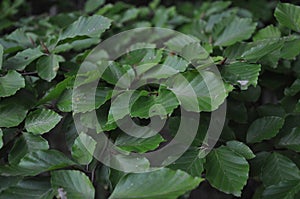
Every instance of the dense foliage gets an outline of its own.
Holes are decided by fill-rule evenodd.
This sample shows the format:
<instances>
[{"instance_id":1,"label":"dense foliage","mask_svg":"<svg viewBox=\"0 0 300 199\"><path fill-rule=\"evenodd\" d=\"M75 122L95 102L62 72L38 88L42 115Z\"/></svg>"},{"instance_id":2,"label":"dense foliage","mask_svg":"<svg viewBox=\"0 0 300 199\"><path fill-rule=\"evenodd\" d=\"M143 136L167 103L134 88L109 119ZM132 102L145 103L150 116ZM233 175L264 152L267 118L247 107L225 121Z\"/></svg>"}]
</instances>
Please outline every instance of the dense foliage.
<instances>
[{"instance_id":1,"label":"dense foliage","mask_svg":"<svg viewBox=\"0 0 300 199\"><path fill-rule=\"evenodd\" d=\"M195 4L187 2L172 6L165 6L156 0L145 6L136 6L120 2L112 4L99 0L88 0L81 10L64 12L67 5L52 6L49 12L33 16L23 11L31 6L22 0L3 0L1 4L0 29L2 35L0 42L0 198L41 198L81 199L102 198L118 199L135 198L189 198L198 186L203 197L206 193L217 198L289 199L300 198L300 58L300 6L287 3L277 3L262 1L250 1L248 7L239 2L219 1ZM95 104L91 106L88 93L83 93L99 76L95 70L80 74L83 80L80 84L73 84L76 74L82 62L99 42L123 31L139 27L162 27L172 29L194 37L209 55L220 71L225 87L225 93L211 97L204 84L212 85L213 93L222 92L215 82L215 74L207 69L209 64L201 62L203 52L195 51L195 43L175 46L174 52L183 51L194 60L198 60L196 68L200 68L207 77L205 81L191 64L176 53L166 52L162 49L146 49L129 52L110 65L103 74L96 90ZM99 147L96 141L98 134L106 134L122 152L134 152L143 154L161 147L174 136L180 122L180 107L188 111L193 111L193 107L181 103L167 86L171 82L179 88L182 84L175 78L182 74L191 84L197 95L201 119L195 140L183 156L166 168L144 173L127 173L110 168L95 159L90 152ZM149 117L160 115L167 119L166 127L157 135L147 138L137 138L126 134L119 129L115 121L130 115L138 125L147 125ZM204 158L202 145L211 115L226 99L227 111L225 125L220 138L212 151ZM160 80L160 85L150 84L136 89L129 105L130 112L120 108L129 91L125 89L115 95L112 90L123 74L131 74L131 82L140 77ZM79 118L83 124L79 130L75 128L73 117ZM156 64L165 64L177 70L167 72ZM97 114L97 118L101 126L97 126L91 113L94 109ZM97 134L88 134L91 128L97 129ZM163 105L164 111L159 107L153 110L155 104ZM209 183L210 193L202 188ZM72 96L79 102L72 106ZM145 167L149 167L149 162L142 160ZM109 100L118 97L114 104ZM74 88L82 92L72 93Z\"/></svg>"}]
</instances>

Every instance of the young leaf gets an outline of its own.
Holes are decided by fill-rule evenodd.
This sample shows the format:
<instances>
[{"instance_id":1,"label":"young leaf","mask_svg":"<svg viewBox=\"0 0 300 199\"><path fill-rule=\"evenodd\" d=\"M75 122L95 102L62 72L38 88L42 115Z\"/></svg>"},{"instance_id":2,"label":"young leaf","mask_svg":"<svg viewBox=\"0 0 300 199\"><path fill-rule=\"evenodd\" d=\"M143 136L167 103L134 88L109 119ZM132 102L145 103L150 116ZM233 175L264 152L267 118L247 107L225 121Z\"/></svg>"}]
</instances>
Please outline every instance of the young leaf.
<instances>
[{"instance_id":1,"label":"young leaf","mask_svg":"<svg viewBox=\"0 0 300 199\"><path fill-rule=\"evenodd\" d=\"M258 31L258 33L253 37L253 41L255 41L267 39L280 38L281 34L280 30L276 27L272 26L274 25L270 25Z\"/></svg>"}]
</instances>

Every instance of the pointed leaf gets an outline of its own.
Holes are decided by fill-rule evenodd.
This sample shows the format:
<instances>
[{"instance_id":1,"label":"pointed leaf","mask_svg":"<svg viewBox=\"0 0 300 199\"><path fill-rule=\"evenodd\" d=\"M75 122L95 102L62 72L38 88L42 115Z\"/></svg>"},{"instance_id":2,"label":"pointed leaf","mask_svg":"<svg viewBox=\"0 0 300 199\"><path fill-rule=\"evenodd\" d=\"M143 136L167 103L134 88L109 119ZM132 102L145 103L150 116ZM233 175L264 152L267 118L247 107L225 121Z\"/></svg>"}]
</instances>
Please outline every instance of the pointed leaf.
<instances>
[{"instance_id":1,"label":"pointed leaf","mask_svg":"<svg viewBox=\"0 0 300 199\"><path fill-rule=\"evenodd\" d=\"M39 109L35 111L30 113L26 119L25 124L25 128L26 128L28 132L30 132L34 134L42 134L48 132L56 126L60 121L62 117L54 111L46 109Z\"/></svg>"},{"instance_id":2,"label":"pointed leaf","mask_svg":"<svg viewBox=\"0 0 300 199\"><path fill-rule=\"evenodd\" d=\"M277 8L276 6L275 12L274 14L277 20L280 24L289 28L295 31L299 32L300 30L300 6L293 5L288 3L278 3Z\"/></svg>"},{"instance_id":3,"label":"pointed leaf","mask_svg":"<svg viewBox=\"0 0 300 199\"><path fill-rule=\"evenodd\" d=\"M223 146L219 148L215 149L207 156L205 165L206 171L206 177L210 184L214 187L226 193L230 193L238 197L241 196L241 191L247 182L249 169L249 165L245 158L239 155L228 148Z\"/></svg>"},{"instance_id":4,"label":"pointed leaf","mask_svg":"<svg viewBox=\"0 0 300 199\"><path fill-rule=\"evenodd\" d=\"M284 119L280 118L282 117L270 116L265 116L267 117L260 118L254 121L250 126L247 132L247 142L250 143L255 143L260 142L264 140L269 139L277 135L277 134L282 127L284 123Z\"/></svg>"},{"instance_id":5,"label":"pointed leaf","mask_svg":"<svg viewBox=\"0 0 300 199\"><path fill-rule=\"evenodd\" d=\"M170 169L165 168L146 173L132 173L125 176L119 181L109 199L120 199L118 198L127 199L135 198L144 199L150 199L154 198L159 199L175 199L177 198L186 192L191 190L198 186L202 179L197 177L194 178L186 173L180 170L174 171Z\"/></svg>"},{"instance_id":6,"label":"pointed leaf","mask_svg":"<svg viewBox=\"0 0 300 199\"><path fill-rule=\"evenodd\" d=\"M13 95L20 89L25 87L25 81L21 74L13 70L10 70L5 76L1 77L0 78L0 97L5 97Z\"/></svg>"},{"instance_id":7,"label":"pointed leaf","mask_svg":"<svg viewBox=\"0 0 300 199\"><path fill-rule=\"evenodd\" d=\"M246 158L247 159L253 159L255 156L251 149L248 146L241 142L237 141L228 141L226 144L231 150Z\"/></svg>"},{"instance_id":8,"label":"pointed leaf","mask_svg":"<svg viewBox=\"0 0 300 199\"><path fill-rule=\"evenodd\" d=\"M40 57L38 61L37 62L37 66L36 64L38 74L41 78L45 80L50 81L55 78L57 72L59 68L59 65L60 57L57 55L52 54L50 55Z\"/></svg>"},{"instance_id":9,"label":"pointed leaf","mask_svg":"<svg viewBox=\"0 0 300 199\"><path fill-rule=\"evenodd\" d=\"M60 41L69 38L73 38L77 36L78 36L99 37L104 31L110 27L111 22L108 18L98 15L92 15L94 16L85 17L81 17L76 21L71 24L67 29L63 31L59 38Z\"/></svg>"},{"instance_id":10,"label":"pointed leaf","mask_svg":"<svg viewBox=\"0 0 300 199\"><path fill-rule=\"evenodd\" d=\"M298 152L300 152L300 128L298 127L294 128L293 128L291 132L287 133L289 134L285 136L280 139L279 145L295 151Z\"/></svg>"},{"instance_id":11,"label":"pointed leaf","mask_svg":"<svg viewBox=\"0 0 300 199\"><path fill-rule=\"evenodd\" d=\"M61 170L59 171L55 171L51 172L51 184L53 189L57 191L61 188L60 192L65 192L65 196L66 198L77 199L90 199L94 198L95 192L95 190L91 182L87 176L83 173L79 171L75 170Z\"/></svg>"},{"instance_id":12,"label":"pointed leaf","mask_svg":"<svg viewBox=\"0 0 300 199\"><path fill-rule=\"evenodd\" d=\"M256 27L256 23L253 23L251 19L245 18L234 18L234 19L225 29L220 36L216 39L215 44L215 45L220 46L228 46L240 41L247 39L251 36L254 31Z\"/></svg>"}]
</instances>

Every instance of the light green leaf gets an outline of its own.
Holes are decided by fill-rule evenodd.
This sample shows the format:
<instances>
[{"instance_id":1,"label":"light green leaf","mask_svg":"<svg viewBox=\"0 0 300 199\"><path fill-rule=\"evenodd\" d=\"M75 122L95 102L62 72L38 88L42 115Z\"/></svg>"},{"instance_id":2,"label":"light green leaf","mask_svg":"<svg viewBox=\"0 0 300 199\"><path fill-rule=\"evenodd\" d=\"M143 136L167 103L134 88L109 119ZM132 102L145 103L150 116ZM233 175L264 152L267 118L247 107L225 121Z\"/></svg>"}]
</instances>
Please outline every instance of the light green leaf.
<instances>
[{"instance_id":1,"label":"light green leaf","mask_svg":"<svg viewBox=\"0 0 300 199\"><path fill-rule=\"evenodd\" d=\"M281 37L281 33L279 29L278 28L273 26L274 25L270 25L258 31L254 37L253 36L253 41L255 41L267 39L279 38Z\"/></svg>"},{"instance_id":2,"label":"light green leaf","mask_svg":"<svg viewBox=\"0 0 300 199\"><path fill-rule=\"evenodd\" d=\"M49 55L41 56L37 62L37 66L36 64L38 74L41 78L45 80L50 81L55 78L57 72L59 68L59 66L60 56L53 54Z\"/></svg>"},{"instance_id":3,"label":"light green leaf","mask_svg":"<svg viewBox=\"0 0 300 199\"><path fill-rule=\"evenodd\" d=\"M11 165L15 165L18 164L21 159L28 153L33 152L39 150L45 150L49 149L49 146L47 140L46 140L40 136L29 134L31 133L27 133L23 132L21 137L18 138L15 143L9 154L8 158L9 162Z\"/></svg>"},{"instance_id":4,"label":"light green leaf","mask_svg":"<svg viewBox=\"0 0 300 199\"><path fill-rule=\"evenodd\" d=\"M54 111L46 109L39 109L35 111L30 113L26 119L25 122L25 128L26 128L28 132L30 132L34 134L43 134L50 131L52 129L59 123L62 117Z\"/></svg>"},{"instance_id":5,"label":"light green leaf","mask_svg":"<svg viewBox=\"0 0 300 199\"><path fill-rule=\"evenodd\" d=\"M161 135L157 134L151 137L147 138L139 138L127 135L128 134L120 134L122 135L118 136L114 144L123 150L131 152L144 153L148 151L156 149L160 144L161 142L165 141Z\"/></svg>"},{"instance_id":6,"label":"light green leaf","mask_svg":"<svg viewBox=\"0 0 300 199\"><path fill-rule=\"evenodd\" d=\"M125 176L119 181L109 199L120 199L118 198L127 199L135 198L144 199L154 199L152 198L161 199L175 199L177 198L186 192L196 188L202 179L197 177L193 178L193 177L184 172L179 170L175 171L165 168L155 171L144 173L132 173Z\"/></svg>"},{"instance_id":7,"label":"light green leaf","mask_svg":"<svg viewBox=\"0 0 300 199\"><path fill-rule=\"evenodd\" d=\"M25 87L25 81L21 74L13 70L10 70L5 76L1 77L0 78L0 97L5 97L13 95L20 89Z\"/></svg>"},{"instance_id":8,"label":"light green leaf","mask_svg":"<svg viewBox=\"0 0 300 199\"><path fill-rule=\"evenodd\" d=\"M80 133L78 137L76 138L72 147L72 152L71 150L72 156L78 163L83 164L88 164L92 161L93 157L93 154L97 144L95 140L91 137L85 133Z\"/></svg>"},{"instance_id":9,"label":"light green leaf","mask_svg":"<svg viewBox=\"0 0 300 199\"><path fill-rule=\"evenodd\" d=\"M223 192L232 194L237 197L241 196L241 191L247 182L249 169L249 165L244 157L237 154L227 147L222 146L222 147L215 149L211 152L210 152L206 158L206 162L205 166L206 170L206 177L210 184L214 187Z\"/></svg>"},{"instance_id":10,"label":"light green leaf","mask_svg":"<svg viewBox=\"0 0 300 199\"><path fill-rule=\"evenodd\" d=\"M289 28L295 31L299 32L300 30L300 6L293 5L288 3L278 3L277 8L276 6L275 12L274 14L277 20L280 24Z\"/></svg>"},{"instance_id":11,"label":"light green leaf","mask_svg":"<svg viewBox=\"0 0 300 199\"><path fill-rule=\"evenodd\" d=\"M71 24L67 29L63 31L59 37L60 41L64 40L68 38L73 38L77 36L78 36L99 37L104 31L110 27L111 22L112 21L107 18L99 15L92 15L94 16L85 17L81 17L76 21Z\"/></svg>"},{"instance_id":12,"label":"light green leaf","mask_svg":"<svg viewBox=\"0 0 300 199\"><path fill-rule=\"evenodd\" d=\"M298 152L300 152L300 128L298 127L294 127L296 128L293 128L291 132L290 132L285 136L280 139L279 145L295 151Z\"/></svg>"},{"instance_id":13,"label":"light green leaf","mask_svg":"<svg viewBox=\"0 0 300 199\"><path fill-rule=\"evenodd\" d=\"M61 170L59 171L55 171L51 172L51 183L52 187L57 193L59 188L62 188L61 192L65 192L65 196L66 198L75 199L91 199L95 197L95 190L91 182L87 176L83 173L81 171L73 170Z\"/></svg>"},{"instance_id":14,"label":"light green leaf","mask_svg":"<svg viewBox=\"0 0 300 199\"><path fill-rule=\"evenodd\" d=\"M267 187L263 193L263 195L262 199L295 199L296 194L300 192L300 181L298 180L290 180L288 181L283 181L276 185L274 185Z\"/></svg>"},{"instance_id":15,"label":"light green leaf","mask_svg":"<svg viewBox=\"0 0 300 199\"><path fill-rule=\"evenodd\" d=\"M193 176L197 177L201 177L202 171L203 173L204 169L205 158L201 158L200 153L202 152L198 149L196 148L190 148L178 159L170 165L168 167L174 170L179 169L188 173Z\"/></svg>"},{"instance_id":16,"label":"light green leaf","mask_svg":"<svg viewBox=\"0 0 300 199\"><path fill-rule=\"evenodd\" d=\"M6 69L23 70L25 69L25 67L35 60L43 55L43 53L38 48L34 48L34 49L29 48L27 49L19 52L14 56L10 58L5 62L4 61L4 66Z\"/></svg>"},{"instance_id":17,"label":"light green leaf","mask_svg":"<svg viewBox=\"0 0 300 199\"><path fill-rule=\"evenodd\" d=\"M252 34L255 30L256 26L256 23L253 23L251 19L245 18L238 18L236 17L225 29L220 36L216 39L215 44L215 45L220 46L228 46L240 41L248 39Z\"/></svg>"},{"instance_id":18,"label":"light green leaf","mask_svg":"<svg viewBox=\"0 0 300 199\"><path fill-rule=\"evenodd\" d=\"M237 62L229 65L226 65L221 72L224 79L234 85L238 85L242 90L246 90L250 85L256 86L257 85L259 73L261 69L261 65L257 64L250 64L241 62Z\"/></svg>"},{"instance_id":19,"label":"light green leaf","mask_svg":"<svg viewBox=\"0 0 300 199\"><path fill-rule=\"evenodd\" d=\"M296 164L293 162L288 158L283 155L273 152L267 159L262 167L261 176L262 181L265 186L275 185L285 180L299 180L300 182L300 172Z\"/></svg>"},{"instance_id":20,"label":"light green leaf","mask_svg":"<svg viewBox=\"0 0 300 199\"><path fill-rule=\"evenodd\" d=\"M251 149L246 145L242 142L237 141L233 140L234 141L228 141L226 144L231 150L244 157L247 159L253 159L255 156Z\"/></svg>"},{"instance_id":21,"label":"light green leaf","mask_svg":"<svg viewBox=\"0 0 300 199\"><path fill-rule=\"evenodd\" d=\"M102 75L102 79L111 84L116 85L116 83L118 87L127 88L128 88L134 79L135 78L135 74L131 66L127 65L121 65L117 63L113 63L109 65L108 66Z\"/></svg>"},{"instance_id":22,"label":"light green leaf","mask_svg":"<svg viewBox=\"0 0 300 199\"><path fill-rule=\"evenodd\" d=\"M248 143L255 143L260 142L264 140L269 139L277 135L277 134L282 127L284 123L284 119L280 117L274 116L267 116L255 120L250 126L247 132L247 138L246 138Z\"/></svg>"},{"instance_id":23,"label":"light green leaf","mask_svg":"<svg viewBox=\"0 0 300 199\"><path fill-rule=\"evenodd\" d=\"M94 11L98 8L103 4L105 3L105 0L89 0L85 3L84 7L84 11L89 13Z\"/></svg>"}]
</instances>

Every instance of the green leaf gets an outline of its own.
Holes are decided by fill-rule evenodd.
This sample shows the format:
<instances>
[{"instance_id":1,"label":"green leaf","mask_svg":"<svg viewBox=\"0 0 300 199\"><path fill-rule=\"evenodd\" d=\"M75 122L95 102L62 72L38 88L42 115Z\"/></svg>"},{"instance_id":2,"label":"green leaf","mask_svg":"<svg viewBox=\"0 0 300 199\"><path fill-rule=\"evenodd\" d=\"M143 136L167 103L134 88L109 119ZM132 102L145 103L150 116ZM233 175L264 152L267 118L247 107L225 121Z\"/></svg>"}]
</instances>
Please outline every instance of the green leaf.
<instances>
[{"instance_id":1,"label":"green leaf","mask_svg":"<svg viewBox=\"0 0 300 199\"><path fill-rule=\"evenodd\" d=\"M299 91L300 93L300 78L298 78L298 80L297 78L289 88L285 88L284 93L285 95L289 96L293 96L297 94Z\"/></svg>"},{"instance_id":2,"label":"green leaf","mask_svg":"<svg viewBox=\"0 0 300 199\"><path fill-rule=\"evenodd\" d=\"M59 123L62 117L54 111L46 109L38 109L38 110L31 112L28 116L25 121L25 128L26 128L28 132L30 132L34 134L43 134L50 131L52 129Z\"/></svg>"},{"instance_id":3,"label":"green leaf","mask_svg":"<svg viewBox=\"0 0 300 199\"><path fill-rule=\"evenodd\" d=\"M125 175L118 183L112 193L109 199L120 199L118 198L127 199L135 198L144 199L150 199L154 198L159 199L175 199L180 196L186 192L196 188L202 179L197 177L193 178L193 177L184 172L179 170L175 171L165 168L146 173L133 173Z\"/></svg>"},{"instance_id":4,"label":"green leaf","mask_svg":"<svg viewBox=\"0 0 300 199\"><path fill-rule=\"evenodd\" d=\"M164 64L158 65L156 66L147 71L142 77L144 79L148 79L152 78L157 79L167 78L172 76L180 72L181 72L185 71L188 66L188 62L184 59L181 58L177 56L173 56L169 55L171 56L167 56L166 60L162 63Z\"/></svg>"},{"instance_id":5,"label":"green leaf","mask_svg":"<svg viewBox=\"0 0 300 199\"><path fill-rule=\"evenodd\" d=\"M57 104L57 107L60 111L65 112L71 112L72 110L72 96L73 90L71 89L66 89L61 95L58 100L56 106Z\"/></svg>"},{"instance_id":6,"label":"green leaf","mask_svg":"<svg viewBox=\"0 0 300 199\"><path fill-rule=\"evenodd\" d=\"M84 11L89 13L94 11L98 8L103 4L105 3L105 0L89 0L85 3L84 7Z\"/></svg>"},{"instance_id":7,"label":"green leaf","mask_svg":"<svg viewBox=\"0 0 300 199\"><path fill-rule=\"evenodd\" d=\"M116 97L112 102L111 106L109 111L108 120L107 122L110 124L125 117L125 116L130 114L130 110L135 101L142 96L145 96L149 93L145 91L137 91L127 90L129 91L125 91L118 95ZM124 103L124 102L128 102L129 104Z\"/></svg>"},{"instance_id":8,"label":"green leaf","mask_svg":"<svg viewBox=\"0 0 300 199\"><path fill-rule=\"evenodd\" d=\"M144 153L148 151L156 149L160 144L161 142L165 141L161 135L157 134L151 137L147 138L139 138L127 135L128 134L120 134L122 135L118 136L114 144L123 150L131 152Z\"/></svg>"},{"instance_id":9,"label":"green leaf","mask_svg":"<svg viewBox=\"0 0 300 199\"><path fill-rule=\"evenodd\" d=\"M90 84L86 84L84 85L73 89L72 97L71 99L69 101L72 105L72 110L73 108L74 113L78 113L82 112L83 113L97 109L102 105L108 100L111 98L112 93L112 89L107 87L98 87L95 89L95 93L91 93ZM72 104L72 98L73 98L74 103ZM60 102L61 101L57 102L60 103ZM65 100L67 99L62 99Z\"/></svg>"},{"instance_id":10,"label":"green leaf","mask_svg":"<svg viewBox=\"0 0 300 199\"><path fill-rule=\"evenodd\" d=\"M0 194L0 199L8 199L6 198L13 199L21 199L19 198L26 199L52 199L54 196L53 192L51 188L51 185L48 179L43 177L37 177L39 178L30 179L26 179L21 181L16 184L11 186Z\"/></svg>"},{"instance_id":11,"label":"green leaf","mask_svg":"<svg viewBox=\"0 0 300 199\"><path fill-rule=\"evenodd\" d=\"M59 97L64 91L64 90L73 86L73 83L75 78L74 76L70 76L65 79L57 84L53 89L38 102L38 105L42 104L51 100L59 98Z\"/></svg>"},{"instance_id":12,"label":"green leaf","mask_svg":"<svg viewBox=\"0 0 300 199\"><path fill-rule=\"evenodd\" d=\"M199 149L195 148L190 148L178 159L170 165L168 167L174 170L179 169L188 173L192 176L199 177L201 177L201 175L204 170L204 168L205 158L201 158L201 154L200 156L201 151Z\"/></svg>"},{"instance_id":13,"label":"green leaf","mask_svg":"<svg viewBox=\"0 0 300 199\"><path fill-rule=\"evenodd\" d=\"M228 141L226 144L231 150L244 157L247 159L251 159L255 158L255 156L251 149L248 146L241 142L233 140L234 141Z\"/></svg>"},{"instance_id":14,"label":"green leaf","mask_svg":"<svg viewBox=\"0 0 300 199\"><path fill-rule=\"evenodd\" d=\"M261 172L261 179L265 186L275 185L285 180L299 180L300 182L300 172L298 168L294 162L293 162L288 158L283 155L274 152L266 160Z\"/></svg>"},{"instance_id":15,"label":"green leaf","mask_svg":"<svg viewBox=\"0 0 300 199\"><path fill-rule=\"evenodd\" d=\"M246 90L250 85L256 86L257 85L259 73L261 69L261 65L257 64L250 64L241 62L237 62L232 64L225 66L221 72L224 79L234 85L239 85L242 90Z\"/></svg>"},{"instance_id":16,"label":"green leaf","mask_svg":"<svg viewBox=\"0 0 300 199\"><path fill-rule=\"evenodd\" d=\"M73 145L72 146L72 152L71 150L72 156L78 163L83 164L88 164L92 161L93 157L93 154L97 144L95 140L91 137L85 133L80 133L78 137L75 140Z\"/></svg>"},{"instance_id":17,"label":"green leaf","mask_svg":"<svg viewBox=\"0 0 300 199\"><path fill-rule=\"evenodd\" d=\"M51 172L51 184L53 189L57 191L61 188L60 192L65 192L65 196L66 198L75 199L90 199L94 198L95 192L95 190L91 182L87 176L83 173L79 171L75 170L61 170L59 171L55 171Z\"/></svg>"},{"instance_id":18,"label":"green leaf","mask_svg":"<svg viewBox=\"0 0 300 199\"><path fill-rule=\"evenodd\" d=\"M43 172L62 168L70 166L75 164L74 162L70 160L62 153L56 150L51 149L49 150L41 150L32 152L28 154L23 158L21 160L18 165L18 166L22 172L26 175L31 175L33 176Z\"/></svg>"},{"instance_id":19,"label":"green leaf","mask_svg":"<svg viewBox=\"0 0 300 199\"><path fill-rule=\"evenodd\" d=\"M3 99L0 102L0 119L1 117L0 123L0 127L13 127L19 125L25 118L29 109L28 105L20 100L19 95L15 95L15 96ZM22 99L25 100L26 96L22 96Z\"/></svg>"},{"instance_id":20,"label":"green leaf","mask_svg":"<svg viewBox=\"0 0 300 199\"><path fill-rule=\"evenodd\" d=\"M300 192L300 181L298 180L290 180L288 181L283 181L276 185L274 185L267 187L263 193L263 195L262 199L295 199L296 194Z\"/></svg>"},{"instance_id":21,"label":"green leaf","mask_svg":"<svg viewBox=\"0 0 300 199\"><path fill-rule=\"evenodd\" d=\"M33 152L39 150L45 150L49 149L49 146L47 140L46 140L40 136L29 134L31 133L27 133L23 132L21 137L18 138L15 143L9 154L8 158L9 162L11 165L15 165L18 164L21 159L28 153Z\"/></svg>"},{"instance_id":22,"label":"green leaf","mask_svg":"<svg viewBox=\"0 0 300 199\"><path fill-rule=\"evenodd\" d=\"M251 43L250 44L249 49L248 49L244 52L241 54L241 58L243 59L256 61L265 56L281 48L282 48L284 43L282 39L264 39L266 40L261 40Z\"/></svg>"},{"instance_id":23,"label":"green leaf","mask_svg":"<svg viewBox=\"0 0 300 199\"><path fill-rule=\"evenodd\" d=\"M279 23L282 25L287 27L295 31L299 32L300 30L300 7L298 6L287 3L278 3L277 7L276 7L274 15Z\"/></svg>"},{"instance_id":24,"label":"green leaf","mask_svg":"<svg viewBox=\"0 0 300 199\"><path fill-rule=\"evenodd\" d=\"M249 165L245 158L232 151L230 148L222 146L222 147L215 149L211 152L210 152L206 158L206 162L205 166L206 170L206 177L210 184L214 187L223 192L232 194L238 197L241 196L241 191L247 182L249 169Z\"/></svg>"},{"instance_id":25,"label":"green leaf","mask_svg":"<svg viewBox=\"0 0 300 199\"><path fill-rule=\"evenodd\" d=\"M16 55L6 60L8 61L4 62L4 66L6 69L23 70L25 69L25 67L35 60L43 55L43 54L38 48L34 48L34 49L29 48L25 50L17 53Z\"/></svg>"},{"instance_id":26,"label":"green leaf","mask_svg":"<svg viewBox=\"0 0 300 199\"><path fill-rule=\"evenodd\" d=\"M10 70L5 76L1 77L0 78L0 97L5 97L13 95L20 89L25 87L25 81L21 74L13 70Z\"/></svg>"},{"instance_id":27,"label":"green leaf","mask_svg":"<svg viewBox=\"0 0 300 199\"><path fill-rule=\"evenodd\" d=\"M179 75L175 75L174 77L168 79L167 85L168 85L170 90L175 94L179 101L181 106L186 110L195 112L204 111L212 111L218 108L224 101L227 95L226 86L220 78L215 74L209 71L201 71L201 74L197 71L188 71Z\"/></svg>"},{"instance_id":28,"label":"green leaf","mask_svg":"<svg viewBox=\"0 0 300 199\"><path fill-rule=\"evenodd\" d=\"M170 91L166 89L160 89L158 92L158 96L153 95L147 96L142 96L137 99L133 104L130 111L130 115L133 117L148 118L154 116L159 116L162 118L166 116L168 114L172 113L173 111L179 104L176 97L173 92Z\"/></svg>"},{"instance_id":29,"label":"green leaf","mask_svg":"<svg viewBox=\"0 0 300 199\"><path fill-rule=\"evenodd\" d=\"M3 132L1 128L0 129L0 150L3 146Z\"/></svg>"},{"instance_id":30,"label":"green leaf","mask_svg":"<svg viewBox=\"0 0 300 199\"><path fill-rule=\"evenodd\" d=\"M255 41L267 39L279 38L281 37L281 33L279 29L278 28L273 26L274 25L270 25L258 31L254 37L253 36L253 41Z\"/></svg>"},{"instance_id":31,"label":"green leaf","mask_svg":"<svg viewBox=\"0 0 300 199\"><path fill-rule=\"evenodd\" d=\"M300 39L295 39L291 41L286 41L284 44L283 48L281 49L280 56L284 59L293 59L300 54Z\"/></svg>"},{"instance_id":32,"label":"green leaf","mask_svg":"<svg viewBox=\"0 0 300 199\"><path fill-rule=\"evenodd\" d=\"M247 132L247 138L246 138L248 143L254 143L261 142L261 141L269 139L277 135L277 134L282 127L284 123L284 119L280 117L274 116L267 116L255 120L250 126Z\"/></svg>"},{"instance_id":33,"label":"green leaf","mask_svg":"<svg viewBox=\"0 0 300 199\"><path fill-rule=\"evenodd\" d=\"M279 145L295 151L298 152L300 152L300 127L296 127L294 128L293 128L291 132L290 132L285 136L280 139Z\"/></svg>"},{"instance_id":34,"label":"green leaf","mask_svg":"<svg viewBox=\"0 0 300 199\"><path fill-rule=\"evenodd\" d=\"M64 40L68 38L73 38L79 36L98 37L107 29L110 27L111 22L112 21L107 18L99 15L92 15L94 16L85 17L81 17L76 21L71 24L67 29L63 31L59 37L60 41Z\"/></svg>"},{"instance_id":35,"label":"green leaf","mask_svg":"<svg viewBox=\"0 0 300 199\"><path fill-rule=\"evenodd\" d=\"M131 83L134 79L135 75L133 70L132 70L131 66L127 65L121 65L117 63L111 63L106 69L102 75L102 79L111 84L115 85L118 83L117 87L128 88Z\"/></svg>"},{"instance_id":36,"label":"green leaf","mask_svg":"<svg viewBox=\"0 0 300 199\"><path fill-rule=\"evenodd\" d=\"M37 66L36 64L38 74L41 78L50 82L51 80L55 78L56 75L59 68L59 62L61 58L60 56L53 54L49 55L41 56L37 62Z\"/></svg>"},{"instance_id":37,"label":"green leaf","mask_svg":"<svg viewBox=\"0 0 300 199\"><path fill-rule=\"evenodd\" d=\"M256 27L256 23L253 23L251 19L247 18L238 18L236 17L225 29L220 36L216 39L215 44L215 45L220 46L229 46L237 42L250 38Z\"/></svg>"},{"instance_id":38,"label":"green leaf","mask_svg":"<svg viewBox=\"0 0 300 199\"><path fill-rule=\"evenodd\" d=\"M0 71L2 69L3 61L3 47L0 43Z\"/></svg>"}]
</instances>

